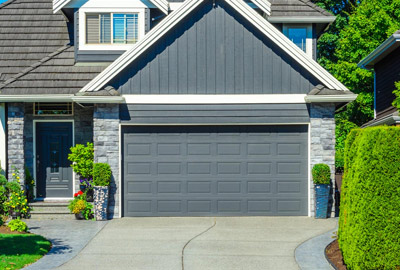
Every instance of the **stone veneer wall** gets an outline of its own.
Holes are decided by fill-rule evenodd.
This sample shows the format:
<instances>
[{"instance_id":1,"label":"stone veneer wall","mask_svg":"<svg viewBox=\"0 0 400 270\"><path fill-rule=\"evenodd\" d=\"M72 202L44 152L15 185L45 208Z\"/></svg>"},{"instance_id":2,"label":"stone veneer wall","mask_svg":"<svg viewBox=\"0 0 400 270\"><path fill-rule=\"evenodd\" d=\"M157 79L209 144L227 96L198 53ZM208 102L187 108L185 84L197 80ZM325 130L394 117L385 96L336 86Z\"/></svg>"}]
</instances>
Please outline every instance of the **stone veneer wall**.
<instances>
[{"instance_id":1,"label":"stone veneer wall","mask_svg":"<svg viewBox=\"0 0 400 270\"><path fill-rule=\"evenodd\" d=\"M107 163L111 166L112 172L112 180L110 190L109 213L109 218L118 218L121 210L119 207L120 200L119 195L120 192L119 177L119 104L96 104L94 110L93 122L94 124L93 128L94 152L94 158L95 162L103 163Z\"/></svg>"},{"instance_id":2,"label":"stone veneer wall","mask_svg":"<svg viewBox=\"0 0 400 270\"><path fill-rule=\"evenodd\" d=\"M14 172L14 168L19 170L20 179L22 184L24 184L24 155L25 157L24 148L24 124L25 112L24 103L8 103L8 122L7 120L8 127L8 136L7 140L8 154L8 179L11 180L12 178L12 173Z\"/></svg>"},{"instance_id":3,"label":"stone veneer wall","mask_svg":"<svg viewBox=\"0 0 400 270\"><path fill-rule=\"evenodd\" d=\"M75 144L85 144L88 142L93 142L93 106L86 106L82 107L77 104L74 104L74 116L33 116L33 103L25 103L25 124L24 128L25 146L25 163L28 168L32 174L33 178L33 165L33 120L49 120L53 121L62 120L74 120L74 124ZM75 191L79 190L79 181L78 177L75 177Z\"/></svg>"},{"instance_id":4,"label":"stone veneer wall","mask_svg":"<svg viewBox=\"0 0 400 270\"><path fill-rule=\"evenodd\" d=\"M330 166L331 170L331 177L333 185L333 191L335 187L335 127L336 127L334 115L335 115L335 105L330 103L324 104L310 104L311 142L311 169L315 164L324 163ZM314 185L311 178L311 215L315 217L315 202ZM334 207L334 203L332 200L332 215L334 216L335 211Z\"/></svg>"}]
</instances>

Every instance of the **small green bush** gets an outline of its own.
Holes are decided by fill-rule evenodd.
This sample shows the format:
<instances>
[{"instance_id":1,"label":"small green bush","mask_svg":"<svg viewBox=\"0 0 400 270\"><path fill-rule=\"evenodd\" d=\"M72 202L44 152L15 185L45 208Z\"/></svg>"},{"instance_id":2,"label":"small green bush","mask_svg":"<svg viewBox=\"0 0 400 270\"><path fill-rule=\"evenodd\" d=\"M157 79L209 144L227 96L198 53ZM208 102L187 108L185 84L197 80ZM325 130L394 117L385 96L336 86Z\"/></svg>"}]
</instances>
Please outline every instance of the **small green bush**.
<instances>
[{"instance_id":1,"label":"small green bush","mask_svg":"<svg viewBox=\"0 0 400 270\"><path fill-rule=\"evenodd\" d=\"M70 149L71 153L68 155L68 159L73 163L71 165L73 169L73 171L84 178L90 178L92 177L93 169L94 151L94 147L93 143L88 142L86 146L82 145L83 144L78 144Z\"/></svg>"},{"instance_id":2,"label":"small green bush","mask_svg":"<svg viewBox=\"0 0 400 270\"><path fill-rule=\"evenodd\" d=\"M10 221L7 226L9 227L11 231L26 232L28 231L28 227L27 224L19 219L15 219Z\"/></svg>"},{"instance_id":3,"label":"small green bush","mask_svg":"<svg viewBox=\"0 0 400 270\"><path fill-rule=\"evenodd\" d=\"M330 184L331 177L331 173L330 168L327 164L317 164L313 167L312 171L312 175L314 183L315 184Z\"/></svg>"},{"instance_id":4,"label":"small green bush","mask_svg":"<svg viewBox=\"0 0 400 270\"><path fill-rule=\"evenodd\" d=\"M400 156L400 127L375 127L371 128L353 130L347 137L344 156L345 164L341 196L341 206L338 235L339 245L346 263L349 270L369 270L376 269L389 270L400 269Z\"/></svg>"},{"instance_id":5,"label":"small green bush","mask_svg":"<svg viewBox=\"0 0 400 270\"><path fill-rule=\"evenodd\" d=\"M111 181L112 172L111 171L110 165L105 163L96 163L94 164L93 175L93 181L95 186L109 186Z\"/></svg>"}]
</instances>

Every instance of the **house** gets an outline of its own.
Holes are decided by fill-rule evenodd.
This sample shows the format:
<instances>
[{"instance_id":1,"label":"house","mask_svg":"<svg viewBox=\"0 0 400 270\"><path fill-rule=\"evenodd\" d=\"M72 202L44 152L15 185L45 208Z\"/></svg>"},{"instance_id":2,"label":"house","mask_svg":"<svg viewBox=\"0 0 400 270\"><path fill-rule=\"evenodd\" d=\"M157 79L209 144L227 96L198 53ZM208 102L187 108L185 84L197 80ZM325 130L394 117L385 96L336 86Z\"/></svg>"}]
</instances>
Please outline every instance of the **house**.
<instances>
[{"instance_id":1,"label":"house","mask_svg":"<svg viewBox=\"0 0 400 270\"><path fill-rule=\"evenodd\" d=\"M10 0L0 6L0 101L2 105L2 146L9 176L14 166L23 172L24 164L32 171L36 182L36 198L41 199L68 199L79 187L79 181L73 174L67 159L69 148L75 144L93 141L95 146L95 162L110 163L113 173L110 207L110 217L137 216L312 216L314 212L313 187L309 171L315 163L328 163L334 173L335 125L334 116L336 108L353 100L357 97L315 61L317 37L336 18L307 0L284 1L201 0L172 1L160 0L113 0L53 0Z\"/></svg>"},{"instance_id":2,"label":"house","mask_svg":"<svg viewBox=\"0 0 400 270\"><path fill-rule=\"evenodd\" d=\"M400 125L400 117L398 111L392 104L395 98L393 92L396 88L394 83L400 81L400 68L399 64L400 56L400 29L391 36L376 49L359 63L358 66L369 70L374 70L375 75L374 84L374 113L375 111L374 119L364 125L365 127L369 126L386 125Z\"/></svg>"}]
</instances>

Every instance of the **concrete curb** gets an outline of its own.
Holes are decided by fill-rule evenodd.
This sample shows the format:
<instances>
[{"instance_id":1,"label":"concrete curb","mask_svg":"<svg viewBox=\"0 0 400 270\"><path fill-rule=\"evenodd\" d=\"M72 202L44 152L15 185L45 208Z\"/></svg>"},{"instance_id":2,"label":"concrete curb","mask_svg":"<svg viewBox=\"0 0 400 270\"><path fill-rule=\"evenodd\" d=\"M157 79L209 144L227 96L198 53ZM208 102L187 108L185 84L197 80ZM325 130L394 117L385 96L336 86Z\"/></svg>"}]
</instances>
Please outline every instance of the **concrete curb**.
<instances>
[{"instance_id":1,"label":"concrete curb","mask_svg":"<svg viewBox=\"0 0 400 270\"><path fill-rule=\"evenodd\" d=\"M324 252L327 245L329 245L334 239L332 237L337 230L337 228L307 241L298 246L295 251L295 258L301 270L332 270L333 268L326 259Z\"/></svg>"}]
</instances>

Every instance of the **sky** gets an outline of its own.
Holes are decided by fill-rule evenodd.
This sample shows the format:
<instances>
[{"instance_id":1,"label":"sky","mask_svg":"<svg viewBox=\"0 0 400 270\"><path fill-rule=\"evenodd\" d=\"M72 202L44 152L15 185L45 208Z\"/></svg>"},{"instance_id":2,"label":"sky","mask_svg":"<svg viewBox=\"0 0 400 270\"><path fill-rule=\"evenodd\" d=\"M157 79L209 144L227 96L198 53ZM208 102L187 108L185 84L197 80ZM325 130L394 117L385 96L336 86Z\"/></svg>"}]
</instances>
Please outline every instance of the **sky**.
<instances>
[{"instance_id":1,"label":"sky","mask_svg":"<svg viewBox=\"0 0 400 270\"><path fill-rule=\"evenodd\" d=\"M0 0L0 4L6 1L8 0Z\"/></svg>"}]
</instances>

